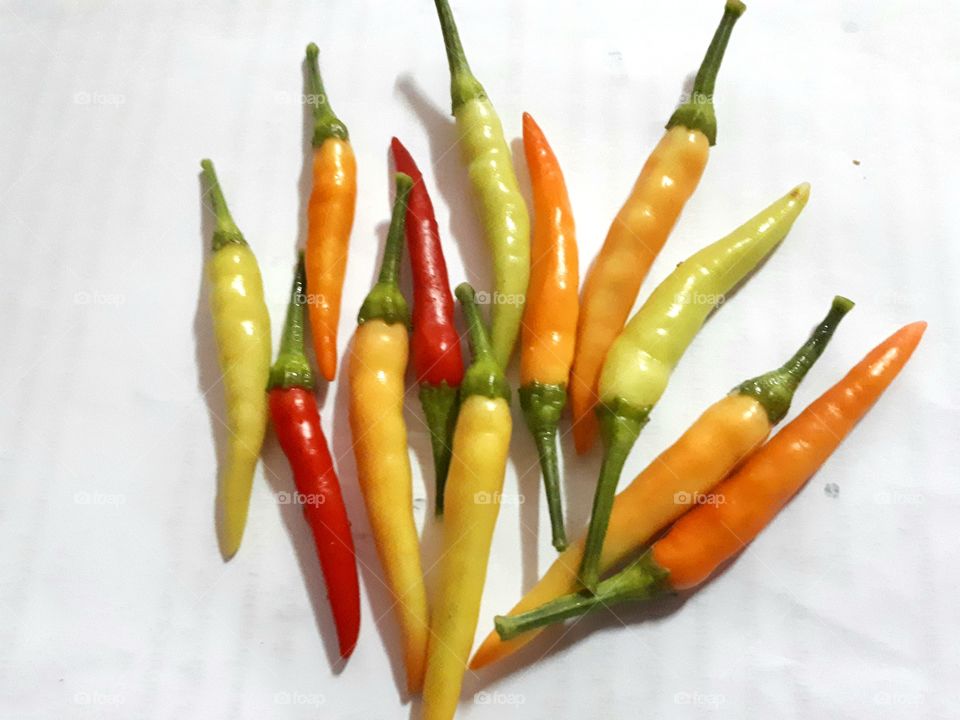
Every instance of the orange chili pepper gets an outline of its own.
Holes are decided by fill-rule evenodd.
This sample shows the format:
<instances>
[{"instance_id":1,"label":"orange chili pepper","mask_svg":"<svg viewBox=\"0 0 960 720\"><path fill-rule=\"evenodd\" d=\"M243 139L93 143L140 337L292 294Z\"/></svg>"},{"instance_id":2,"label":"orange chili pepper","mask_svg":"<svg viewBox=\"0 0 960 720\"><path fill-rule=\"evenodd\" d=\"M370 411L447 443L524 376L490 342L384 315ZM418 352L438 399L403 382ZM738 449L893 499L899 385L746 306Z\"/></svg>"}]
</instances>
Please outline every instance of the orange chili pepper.
<instances>
[{"instance_id":1,"label":"orange chili pepper","mask_svg":"<svg viewBox=\"0 0 960 720\"><path fill-rule=\"evenodd\" d=\"M553 545L560 552L567 544L563 521L556 442L558 423L566 402L566 385L573 357L578 311L578 259L574 221L564 177L554 153L538 125L528 113L523 114L524 149L530 173L534 207L531 272L521 334L521 384L519 395L526 422L535 440L543 476L551 523Z\"/></svg>"},{"instance_id":2,"label":"orange chili pepper","mask_svg":"<svg viewBox=\"0 0 960 720\"><path fill-rule=\"evenodd\" d=\"M643 280L674 226L685 204L698 185L716 138L716 123L712 100L715 81L733 26L746 8L740 0L727 0L723 16L698 72L691 97L675 111L667 125L667 131L646 162L629 196L612 223L600 252L585 279L578 326L576 351L570 381L570 395L575 445L578 453L585 453L594 445L598 429L598 421L593 411L597 401L599 376L608 350L624 326Z\"/></svg>"},{"instance_id":3,"label":"orange chili pepper","mask_svg":"<svg viewBox=\"0 0 960 720\"><path fill-rule=\"evenodd\" d=\"M652 559L670 573L670 584L673 589L683 589L702 583L723 562L737 553L758 534L826 460L906 364L925 331L926 322L917 322L904 327L873 350L839 382L808 407L779 433L737 473L715 487L714 494L723 498L723 503L699 506L679 520L667 535L652 547Z\"/></svg>"},{"instance_id":4,"label":"orange chili pepper","mask_svg":"<svg viewBox=\"0 0 960 720\"><path fill-rule=\"evenodd\" d=\"M718 567L746 548L824 463L905 366L927 328L924 321L905 326L867 354L841 381L829 389L712 491L718 502L697 505L674 524L667 534L623 570L598 584L595 594L584 592L564 596L521 615L494 618L497 632L504 641L521 633L619 602L648 599L664 593L694 587L706 581Z\"/></svg>"},{"instance_id":5,"label":"orange chili pepper","mask_svg":"<svg viewBox=\"0 0 960 720\"><path fill-rule=\"evenodd\" d=\"M794 394L805 376L826 348L839 323L852 306L852 302L839 296L832 301L830 311L808 339L785 364L762 375L743 382L722 399L709 407L677 441L658 456L615 497L598 566L601 575L621 566L649 545L651 539L690 509L690 503L709 496L713 488L763 445L775 425L787 414ZM586 547L585 537L581 537L556 559L541 578L507 614L518 615L581 588L579 573ZM471 660L471 669L477 669L503 658L518 650L538 635L534 630L504 643L494 631L489 634Z\"/></svg>"},{"instance_id":6,"label":"orange chili pepper","mask_svg":"<svg viewBox=\"0 0 960 720\"><path fill-rule=\"evenodd\" d=\"M335 379L337 364L337 335L349 240L354 218L356 195L356 164L346 125L335 115L327 99L319 70L317 45L311 43L306 47L309 99L312 105L314 118L312 180L313 184L308 206L308 221L305 258L306 263L309 316L316 357L322 373L328 381Z\"/></svg>"}]
</instances>

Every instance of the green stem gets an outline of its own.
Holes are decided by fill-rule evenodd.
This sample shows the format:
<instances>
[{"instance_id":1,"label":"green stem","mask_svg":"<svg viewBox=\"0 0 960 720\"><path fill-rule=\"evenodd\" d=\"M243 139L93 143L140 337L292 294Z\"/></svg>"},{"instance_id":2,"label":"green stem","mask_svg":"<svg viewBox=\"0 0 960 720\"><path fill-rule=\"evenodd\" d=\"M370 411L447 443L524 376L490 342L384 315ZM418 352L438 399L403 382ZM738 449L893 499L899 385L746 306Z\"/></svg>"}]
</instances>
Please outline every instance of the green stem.
<instances>
[{"instance_id":1,"label":"green stem","mask_svg":"<svg viewBox=\"0 0 960 720\"><path fill-rule=\"evenodd\" d=\"M501 398L509 401L510 389L500 365L493 354L488 332L480 316L476 303L475 290L467 283L462 283L456 288L455 293L462 306L467 323L469 342L473 358L465 374L461 387L461 398L465 399L471 395L480 395L494 399Z\"/></svg>"},{"instance_id":2,"label":"green stem","mask_svg":"<svg viewBox=\"0 0 960 720\"><path fill-rule=\"evenodd\" d=\"M435 514L440 517L443 513L445 485L452 453L452 443L458 410L458 388L449 386L445 381L438 385L421 384L419 393L421 404L430 433L435 473L436 492L435 505Z\"/></svg>"},{"instance_id":3,"label":"green stem","mask_svg":"<svg viewBox=\"0 0 960 720\"><path fill-rule=\"evenodd\" d=\"M795 391L810 369L824 352L840 322L854 306L853 302L841 296L836 296L827 315L815 329L808 339L787 362L777 369L746 381L733 390L736 393L753 397L765 408L772 426L776 424L788 413Z\"/></svg>"},{"instance_id":4,"label":"green stem","mask_svg":"<svg viewBox=\"0 0 960 720\"><path fill-rule=\"evenodd\" d=\"M213 233L212 242L212 250L216 251L230 243L246 245L246 241L235 223L229 210L215 171L212 161L204 158L201 163L203 177L209 189L209 198L216 220L216 226Z\"/></svg>"},{"instance_id":5,"label":"green stem","mask_svg":"<svg viewBox=\"0 0 960 720\"><path fill-rule=\"evenodd\" d=\"M601 607L608 607L624 602L650 599L669 591L669 573L658 565L648 551L617 574L599 583L595 593L583 592L563 596L530 611L513 616L495 616L495 627L501 640L507 641L523 633L587 613Z\"/></svg>"},{"instance_id":6,"label":"green stem","mask_svg":"<svg viewBox=\"0 0 960 720\"><path fill-rule=\"evenodd\" d=\"M559 466L556 440L559 421L566 402L566 388L562 385L533 383L521 388L519 392L520 402L528 427L534 438L541 468L551 524L553 545L558 552L565 550L568 544L565 532L559 481Z\"/></svg>"},{"instance_id":7,"label":"green stem","mask_svg":"<svg viewBox=\"0 0 960 720\"><path fill-rule=\"evenodd\" d=\"M610 404L599 404L596 411L600 422L601 437L604 445L604 454L594 498L590 521L580 571L581 581L588 590L595 590L599 579L602 550L617 487L624 464L640 432L648 419L650 408L635 408L619 399Z\"/></svg>"},{"instance_id":8,"label":"green stem","mask_svg":"<svg viewBox=\"0 0 960 720\"><path fill-rule=\"evenodd\" d=\"M313 147L318 148L329 138L338 138L345 141L349 139L349 133L347 127L335 114L330 103L324 87L318 61L319 51L317 45L311 42L306 48L307 88L307 101L311 104L314 123L314 130L312 140Z\"/></svg>"},{"instance_id":9,"label":"green stem","mask_svg":"<svg viewBox=\"0 0 960 720\"><path fill-rule=\"evenodd\" d=\"M739 0L727 0L723 15L705 55L695 80L691 97L674 112L667 124L668 129L678 125L702 132L708 139L711 146L716 144L716 121L713 100L716 78L734 26L739 18L746 11L746 6Z\"/></svg>"},{"instance_id":10,"label":"green stem","mask_svg":"<svg viewBox=\"0 0 960 720\"><path fill-rule=\"evenodd\" d=\"M304 254L301 250L298 255L298 261L291 291L278 357L271 369L268 384L268 391L277 388L296 388L314 389L313 375L305 351L305 307L307 300Z\"/></svg>"},{"instance_id":11,"label":"green stem","mask_svg":"<svg viewBox=\"0 0 960 720\"><path fill-rule=\"evenodd\" d=\"M403 173L396 173L396 193L378 281L366 297L358 315L359 324L378 318L388 324L400 323L409 324L409 315L407 303L398 286L408 198L412 184L411 178Z\"/></svg>"},{"instance_id":12,"label":"green stem","mask_svg":"<svg viewBox=\"0 0 960 720\"><path fill-rule=\"evenodd\" d=\"M483 99L487 97L484 88L472 73L465 55L455 20L448 0L435 0L436 7L442 31L451 77L451 87L452 109L454 114L461 105L471 100L478 99Z\"/></svg>"}]
</instances>

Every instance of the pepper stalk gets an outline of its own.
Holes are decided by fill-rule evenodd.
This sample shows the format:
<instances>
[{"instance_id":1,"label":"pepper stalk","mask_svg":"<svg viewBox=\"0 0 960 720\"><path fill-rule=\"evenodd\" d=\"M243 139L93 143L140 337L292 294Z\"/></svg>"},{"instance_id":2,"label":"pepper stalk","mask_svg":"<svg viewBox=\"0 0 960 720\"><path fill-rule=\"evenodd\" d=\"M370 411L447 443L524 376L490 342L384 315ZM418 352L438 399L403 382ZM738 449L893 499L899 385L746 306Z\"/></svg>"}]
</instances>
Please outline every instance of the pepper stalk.
<instances>
[{"instance_id":1,"label":"pepper stalk","mask_svg":"<svg viewBox=\"0 0 960 720\"><path fill-rule=\"evenodd\" d=\"M695 79L691 95L673 114L666 125L666 130L678 125L694 130L699 130L706 136L711 146L716 145L717 124L713 102L715 84L722 60L734 26L747 7L740 0L727 0L721 21L716 30Z\"/></svg>"},{"instance_id":2,"label":"pepper stalk","mask_svg":"<svg viewBox=\"0 0 960 720\"><path fill-rule=\"evenodd\" d=\"M307 85L314 123L312 142L313 148L318 148L329 138L336 138L345 141L349 140L349 132L347 127L334 112L327 96L319 68L319 50L317 45L312 42L307 45L306 52Z\"/></svg>"},{"instance_id":3,"label":"pepper stalk","mask_svg":"<svg viewBox=\"0 0 960 720\"><path fill-rule=\"evenodd\" d=\"M535 609L516 616L496 616L494 620L496 630L502 641L510 640L523 633L587 613L601 607L607 607L629 601L646 600L670 592L669 573L655 563L648 551L617 574L599 583L593 593L586 590L558 598Z\"/></svg>"},{"instance_id":4,"label":"pepper stalk","mask_svg":"<svg viewBox=\"0 0 960 720\"><path fill-rule=\"evenodd\" d=\"M305 353L305 333L306 279L304 253L300 250L283 330L277 359L271 368L268 389L297 387L311 390L315 388L313 373Z\"/></svg>"},{"instance_id":5,"label":"pepper stalk","mask_svg":"<svg viewBox=\"0 0 960 720\"><path fill-rule=\"evenodd\" d=\"M365 298L358 314L358 325L377 318L388 324L400 323L409 326L409 311L407 303L399 287L399 279L407 202L413 180L407 174L395 173L396 195L380 271L377 282Z\"/></svg>"}]
</instances>

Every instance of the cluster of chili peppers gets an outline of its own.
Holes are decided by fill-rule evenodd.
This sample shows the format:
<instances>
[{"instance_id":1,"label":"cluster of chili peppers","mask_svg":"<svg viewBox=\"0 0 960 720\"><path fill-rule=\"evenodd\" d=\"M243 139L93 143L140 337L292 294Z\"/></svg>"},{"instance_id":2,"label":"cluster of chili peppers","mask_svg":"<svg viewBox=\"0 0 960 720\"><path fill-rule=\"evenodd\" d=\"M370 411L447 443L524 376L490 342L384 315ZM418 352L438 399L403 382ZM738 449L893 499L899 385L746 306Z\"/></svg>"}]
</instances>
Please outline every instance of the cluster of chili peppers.
<instances>
[{"instance_id":1,"label":"cluster of chili peppers","mask_svg":"<svg viewBox=\"0 0 960 720\"><path fill-rule=\"evenodd\" d=\"M408 693L423 693L423 718L449 720L456 712L465 670L490 665L527 644L547 625L606 606L697 586L753 539L825 461L899 373L922 338L925 323L909 324L875 348L848 374L770 440L772 429L787 415L795 393L854 303L838 295L807 341L781 366L742 383L705 411L681 437L617 494L622 468L678 363L711 312L781 244L808 202L810 186L801 183L722 238L691 255L662 280L631 319L627 320L642 282L701 178L717 133L713 96L718 70L744 3L728 0L688 98L674 113L613 223L581 289L574 215L560 162L532 116L523 114L523 146L532 188L532 228L500 120L484 89L470 68L448 0L435 0L449 67L451 100L462 152L494 268L493 298L488 329L470 284L457 286L472 357L466 369L439 229L424 178L410 153L396 137L391 140L396 190L379 276L363 302L348 357L349 417L359 487L401 634ZM322 568L343 659L356 647L360 622L359 584L353 538L334 463L320 424L313 371L305 351L308 326L321 373L329 382L337 369L337 334L347 254L356 201L356 166L347 128L329 105L319 70L318 49L311 42L306 53L307 85L313 102L312 173L305 252L299 254L278 356L271 368L270 326L258 264L229 211L210 160L201 163L215 222L209 268L214 326L226 395L229 438L218 487L218 539L227 560L239 549L268 416L287 457ZM507 370L519 338L519 404L537 450L557 558L538 583L504 616L470 659L508 458L512 423ZM433 454L436 517L443 523L436 595L429 603L416 524L404 402L407 364L411 360ZM557 432L569 397L576 451L587 452L599 433L603 454L588 528L568 545L561 499ZM412 311L398 285L404 245L412 266ZM682 502L709 493L724 497L723 504Z\"/></svg>"},{"instance_id":2,"label":"cluster of chili peppers","mask_svg":"<svg viewBox=\"0 0 960 720\"><path fill-rule=\"evenodd\" d=\"M201 161L209 202L216 218L209 269L212 313L226 398L228 442L218 490L217 528L222 555L228 560L238 551L248 515L253 475L261 451L269 415L282 449L290 463L297 492L293 497L300 503L313 536L337 632L341 659L351 656L359 636L360 602L356 555L349 520L331 453L320 423L313 373L305 352L306 328L305 313L309 313L316 353L324 376L332 380L336 367L336 332L349 237L352 225L356 192L356 169L347 129L330 108L319 71L317 46L311 43L306 50L308 84L314 103L313 156L313 187L309 204L306 252L299 255L278 357L271 368L270 326L258 263L231 216L211 161Z\"/></svg>"}]
</instances>

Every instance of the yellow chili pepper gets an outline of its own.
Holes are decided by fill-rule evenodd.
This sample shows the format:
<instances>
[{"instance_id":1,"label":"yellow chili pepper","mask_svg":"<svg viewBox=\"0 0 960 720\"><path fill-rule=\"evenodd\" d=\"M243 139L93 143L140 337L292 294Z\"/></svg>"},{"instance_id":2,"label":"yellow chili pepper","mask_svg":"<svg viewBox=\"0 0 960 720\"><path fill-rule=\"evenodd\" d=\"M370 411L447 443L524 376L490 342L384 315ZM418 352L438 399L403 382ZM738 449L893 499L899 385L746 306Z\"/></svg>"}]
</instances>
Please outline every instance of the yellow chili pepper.
<instances>
[{"instance_id":1,"label":"yellow chili pepper","mask_svg":"<svg viewBox=\"0 0 960 720\"><path fill-rule=\"evenodd\" d=\"M830 311L803 346L781 367L740 384L725 397L709 407L679 439L662 453L615 497L599 564L601 575L630 559L658 533L694 505L701 503L718 483L762 446L774 426L786 415L797 387L828 345L837 326L854 304L838 296L833 302ZM519 615L577 590L579 585L577 573L584 554L585 540L581 538L558 557L544 575L510 612L510 616ZM502 640L494 631L487 637L472 659L470 668L477 669L510 655L532 640L540 631L533 631L509 640Z\"/></svg>"},{"instance_id":2,"label":"yellow chili pepper","mask_svg":"<svg viewBox=\"0 0 960 720\"><path fill-rule=\"evenodd\" d=\"M211 160L205 159L201 164L216 222L212 240L212 251L207 268L211 286L210 301L226 400L226 424L229 434L226 458L220 473L217 504L218 536L221 552L225 559L231 558L239 548L247 519L253 476L259 457L268 418L266 387L271 363L271 339L269 315L265 303L260 271L255 257L231 216Z\"/></svg>"},{"instance_id":3,"label":"yellow chili pepper","mask_svg":"<svg viewBox=\"0 0 960 720\"><path fill-rule=\"evenodd\" d=\"M723 16L705 56L695 81L692 96L676 110L667 125L667 131L646 162L628 198L612 223L600 252L585 279L581 302L576 349L570 381L570 396L575 446L578 453L586 453L593 445L599 429L593 410L598 400L598 383L605 356L626 321L642 282L669 235L686 203L695 190L706 166L710 147L716 142L716 123L713 102L715 80L733 27L746 8L740 0L727 0Z\"/></svg>"},{"instance_id":4,"label":"yellow chili pepper","mask_svg":"<svg viewBox=\"0 0 960 720\"><path fill-rule=\"evenodd\" d=\"M499 364L493 355L490 342L476 306L473 288L464 283L455 290L466 315L473 358L461 386L463 400L455 429L452 459L446 489L439 592L433 611L423 702L423 719L428 720L449 720L454 717L476 629L494 527L497 519L512 426L509 404L509 388Z\"/></svg>"},{"instance_id":5,"label":"yellow chili pepper","mask_svg":"<svg viewBox=\"0 0 960 720\"><path fill-rule=\"evenodd\" d=\"M407 201L412 182L408 175L396 174L397 191L379 279L362 305L349 361L349 415L359 482L387 585L393 595L403 638L408 691L416 693L422 686L429 622L418 536L413 513L412 476L408 453L406 426L403 417L404 377L408 359L408 307L398 285Z\"/></svg>"}]
</instances>

